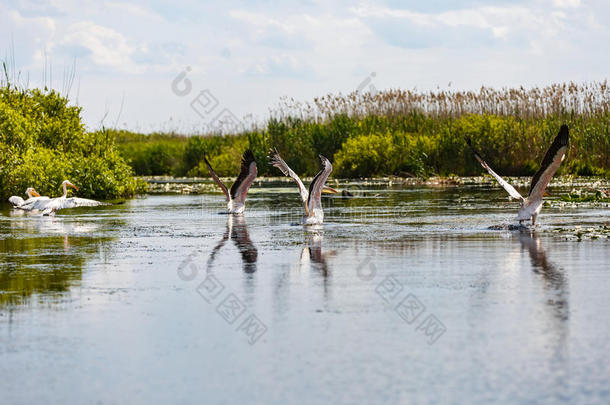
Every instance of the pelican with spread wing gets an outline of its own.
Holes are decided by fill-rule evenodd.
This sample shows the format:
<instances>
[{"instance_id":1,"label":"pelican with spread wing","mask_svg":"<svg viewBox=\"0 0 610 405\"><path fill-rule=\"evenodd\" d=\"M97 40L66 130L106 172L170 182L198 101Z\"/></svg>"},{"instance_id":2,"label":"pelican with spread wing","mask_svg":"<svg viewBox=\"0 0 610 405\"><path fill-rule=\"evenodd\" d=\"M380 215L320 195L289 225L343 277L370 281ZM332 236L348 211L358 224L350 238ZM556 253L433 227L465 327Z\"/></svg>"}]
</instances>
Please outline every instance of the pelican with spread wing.
<instances>
[{"instance_id":1,"label":"pelican with spread wing","mask_svg":"<svg viewBox=\"0 0 610 405\"><path fill-rule=\"evenodd\" d=\"M27 201L22 199L24 198L17 196L13 196L9 198L9 202L13 205L13 208L20 208L25 205L31 204L36 201L43 200L49 200L49 197L41 197L39 193L35 189L30 187L26 189L26 194L28 197Z\"/></svg>"},{"instance_id":2,"label":"pelican with spread wing","mask_svg":"<svg viewBox=\"0 0 610 405\"><path fill-rule=\"evenodd\" d=\"M569 143L569 131L567 125L562 125L558 134L549 148L544 157L540 168L537 173L533 176L528 196L524 197L512 186L493 171L490 167L481 157L472 146L470 139L466 140L473 152L475 157L479 162L499 183L513 198L520 200L521 207L518 213L517 220L521 223L531 218L533 226L542 206L542 200L546 189L551 179L558 169L566 154Z\"/></svg>"},{"instance_id":3,"label":"pelican with spread wing","mask_svg":"<svg viewBox=\"0 0 610 405\"><path fill-rule=\"evenodd\" d=\"M305 188L304 184L298 176L286 163L275 148L270 153L269 157L271 165L281 170L283 174L292 178L296 183L299 189L300 195L304 205L305 213L303 217L302 222L307 225L322 224L324 216L321 200L322 190L334 193L338 191L324 185L332 170L332 166L329 160L323 156L319 154L323 168L314 178L309 186L309 190Z\"/></svg>"},{"instance_id":4,"label":"pelican with spread wing","mask_svg":"<svg viewBox=\"0 0 610 405\"><path fill-rule=\"evenodd\" d=\"M28 204L25 204L18 208L28 211L38 211L42 213L42 215L53 215L58 211L62 209L81 207L91 207L103 205L107 205L108 204L97 201L83 198L73 197L67 198L68 191L67 188L70 187L78 191L78 188L68 180L64 180L62 183L63 194L59 197L50 199L42 197Z\"/></svg>"},{"instance_id":5,"label":"pelican with spread wing","mask_svg":"<svg viewBox=\"0 0 610 405\"><path fill-rule=\"evenodd\" d=\"M257 167L254 156L251 150L246 150L242 157L241 166L241 170L236 180L229 191L226 186L223 182L222 182L214 171L206 156L204 154L204 161L208 168L210 175L222 190L225 195L229 214L242 214L245 209L245 204L246 196L250 187L257 175Z\"/></svg>"}]
</instances>

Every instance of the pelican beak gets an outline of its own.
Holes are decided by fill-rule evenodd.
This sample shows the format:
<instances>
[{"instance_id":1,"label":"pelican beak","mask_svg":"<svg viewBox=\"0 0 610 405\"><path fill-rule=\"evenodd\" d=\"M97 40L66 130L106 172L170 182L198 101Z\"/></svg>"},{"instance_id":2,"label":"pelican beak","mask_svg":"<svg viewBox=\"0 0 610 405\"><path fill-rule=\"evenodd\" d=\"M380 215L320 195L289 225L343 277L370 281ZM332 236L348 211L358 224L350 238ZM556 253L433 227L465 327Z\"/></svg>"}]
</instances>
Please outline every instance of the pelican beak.
<instances>
[{"instance_id":1,"label":"pelican beak","mask_svg":"<svg viewBox=\"0 0 610 405\"><path fill-rule=\"evenodd\" d=\"M552 196L552 194L545 190L545 193L544 191L543 196L547 197Z\"/></svg>"},{"instance_id":2,"label":"pelican beak","mask_svg":"<svg viewBox=\"0 0 610 405\"><path fill-rule=\"evenodd\" d=\"M31 193L32 196L36 197L40 197L40 194L34 190L32 190Z\"/></svg>"},{"instance_id":3,"label":"pelican beak","mask_svg":"<svg viewBox=\"0 0 610 405\"><path fill-rule=\"evenodd\" d=\"M328 186L324 186L322 189L322 192L328 194L334 194L339 192L339 191L333 188Z\"/></svg>"},{"instance_id":4,"label":"pelican beak","mask_svg":"<svg viewBox=\"0 0 610 405\"><path fill-rule=\"evenodd\" d=\"M78 187L70 183L71 184L68 184L66 185L76 190L77 191L78 191Z\"/></svg>"}]
</instances>

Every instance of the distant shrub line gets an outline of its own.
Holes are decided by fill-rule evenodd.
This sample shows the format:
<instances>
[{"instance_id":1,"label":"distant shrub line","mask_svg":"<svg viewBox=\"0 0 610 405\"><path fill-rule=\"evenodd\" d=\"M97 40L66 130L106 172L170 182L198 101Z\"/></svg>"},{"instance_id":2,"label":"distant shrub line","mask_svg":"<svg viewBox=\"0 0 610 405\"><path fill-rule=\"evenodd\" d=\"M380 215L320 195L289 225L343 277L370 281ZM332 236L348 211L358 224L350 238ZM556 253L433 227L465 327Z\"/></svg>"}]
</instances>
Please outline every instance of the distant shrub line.
<instances>
[{"instance_id":1,"label":"distant shrub line","mask_svg":"<svg viewBox=\"0 0 610 405\"><path fill-rule=\"evenodd\" d=\"M145 184L132 176L139 175L208 176L202 155L208 154L215 169L222 176L235 176L239 170L241 155L246 148L252 149L256 157L260 176L280 174L266 163L269 149L275 146L298 175L314 176L319 169L319 153L333 161L333 177L356 178L392 175L418 177L479 174L484 171L473 158L465 143L465 137L471 137L476 147L497 171L505 175L531 175L536 171L545 151L563 122L570 126L571 144L567 159L560 169L563 174L610 176L610 90L605 82L580 85L572 83L532 89L482 89L477 92L422 92L394 90L371 94L328 95L306 104L284 99L264 125L242 133L231 135L212 134L197 136L160 133L147 135L121 130L86 131L80 118L81 107L70 106L67 99L54 91L21 89L10 84L8 79L0 81L0 197L4 200L12 194L21 195L27 187L34 187L44 195L58 195L60 182L68 178L80 187L79 196L103 199L128 197L145 190Z\"/></svg>"},{"instance_id":2,"label":"distant shrub line","mask_svg":"<svg viewBox=\"0 0 610 405\"><path fill-rule=\"evenodd\" d=\"M259 164L259 175L275 175L279 174L265 163L269 147L277 147L287 162L298 174L313 176L319 169L318 153L333 161L335 177L357 178L390 175L427 177L434 175L476 175L483 172L465 145L464 138L469 136L480 151L499 172L508 175L530 175L535 172L548 146L562 123L568 124L571 132L570 153L560 172L567 174L607 176L610 172L610 90L604 82L579 85L571 83L531 89L496 89L483 88L478 92L417 92L393 90L372 94L329 95L305 104L285 99L263 127L235 135L182 136L173 134L142 135L123 131L113 131L119 149L139 175L207 176L207 170L201 161L204 152L211 156L213 165L221 176L233 176L239 171L239 157L245 148L252 148Z\"/></svg>"}]
</instances>

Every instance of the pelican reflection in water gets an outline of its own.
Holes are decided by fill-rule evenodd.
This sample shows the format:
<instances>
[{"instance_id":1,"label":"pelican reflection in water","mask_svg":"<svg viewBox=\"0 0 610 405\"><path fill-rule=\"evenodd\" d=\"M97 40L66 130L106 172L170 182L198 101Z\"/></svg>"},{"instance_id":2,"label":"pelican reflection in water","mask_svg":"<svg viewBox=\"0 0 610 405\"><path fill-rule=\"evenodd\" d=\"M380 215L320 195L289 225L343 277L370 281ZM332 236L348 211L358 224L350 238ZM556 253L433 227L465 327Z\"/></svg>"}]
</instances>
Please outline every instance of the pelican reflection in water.
<instances>
[{"instance_id":1,"label":"pelican reflection in water","mask_svg":"<svg viewBox=\"0 0 610 405\"><path fill-rule=\"evenodd\" d=\"M237 216L229 215L227 221L227 228L221 240L212 251L208 260L208 268L211 268L216 256L228 239L232 240L239 251L242 258L244 272L248 273L252 273L256 271L256 264L258 256L258 252L251 240L248 233L244 216Z\"/></svg>"},{"instance_id":2,"label":"pelican reflection in water","mask_svg":"<svg viewBox=\"0 0 610 405\"><path fill-rule=\"evenodd\" d=\"M568 319L569 308L568 305L568 290L567 281L563 271L549 260L547 254L543 248L539 237L535 232L523 231L519 233L519 240L522 247L528 250L532 266L533 272L541 276L544 282L544 289L550 296L547 302L554 310L555 315L559 320L564 321Z\"/></svg>"},{"instance_id":3,"label":"pelican reflection in water","mask_svg":"<svg viewBox=\"0 0 610 405\"><path fill-rule=\"evenodd\" d=\"M309 264L315 269L320 271L323 276L327 278L329 267L327 261L328 258L335 256L338 253L334 250L324 254L322 251L323 237L323 233L318 230L322 228L319 225L319 229L313 232L307 232L307 246L302 249L300 260L300 264L301 266Z\"/></svg>"},{"instance_id":4,"label":"pelican reflection in water","mask_svg":"<svg viewBox=\"0 0 610 405\"><path fill-rule=\"evenodd\" d=\"M324 236L321 225L309 225L306 234L307 246L303 247L299 262L299 270L306 266L310 266L309 277L314 283L319 284L323 287L324 305L324 310L329 310L328 304L330 299L331 291L331 280L330 273L331 267L328 262L328 259L337 255L337 251L334 250L323 253L323 244Z\"/></svg>"},{"instance_id":5,"label":"pelican reflection in water","mask_svg":"<svg viewBox=\"0 0 610 405\"><path fill-rule=\"evenodd\" d=\"M547 310L538 313L543 317L537 319L544 338L540 350L549 354L547 363L549 369L562 370L569 368L568 338L569 334L569 286L565 271L549 260L548 254L544 249L538 235L534 232L522 231L519 235L519 241L522 248L528 251L533 272L539 277L542 284L542 288L544 303L542 308ZM569 375L561 373L555 375L551 384L557 387L556 395L565 396L570 383Z\"/></svg>"}]
</instances>

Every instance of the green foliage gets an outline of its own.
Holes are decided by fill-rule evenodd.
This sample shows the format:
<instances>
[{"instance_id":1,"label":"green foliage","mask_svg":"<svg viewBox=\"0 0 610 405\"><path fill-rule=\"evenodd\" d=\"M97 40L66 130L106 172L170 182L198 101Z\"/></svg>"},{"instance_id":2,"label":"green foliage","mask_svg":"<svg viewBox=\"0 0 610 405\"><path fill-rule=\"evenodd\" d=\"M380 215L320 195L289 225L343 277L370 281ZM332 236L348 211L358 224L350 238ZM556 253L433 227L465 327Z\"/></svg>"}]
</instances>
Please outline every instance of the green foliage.
<instances>
[{"instance_id":1,"label":"green foliage","mask_svg":"<svg viewBox=\"0 0 610 405\"><path fill-rule=\"evenodd\" d=\"M304 175L304 174L313 175L319 170L319 164L316 151L313 147L310 131L315 126L300 119L290 119L282 120L271 119L268 124L267 129L270 146L277 148L285 161L297 174ZM275 175L278 175L278 171L274 170ZM259 163L258 166L263 166Z\"/></svg>"},{"instance_id":2,"label":"green foliage","mask_svg":"<svg viewBox=\"0 0 610 405\"><path fill-rule=\"evenodd\" d=\"M423 115L412 114L404 117L369 116L360 118L350 118L343 115L327 121L317 122L298 119L270 120L265 129L232 136L194 136L186 138L169 137L149 141L146 135L139 135L140 141L118 145L138 175L165 174L196 176L209 176L203 161L204 152L208 154L215 169L222 176L235 176L239 170L239 158L246 148L252 148L258 163L259 175L281 175L278 171L267 164L268 150L275 146L296 174L314 176L319 169L318 153L328 157L334 164L334 175L342 177L365 177L388 175L427 177L431 175L473 175L483 173L483 169L474 158L465 141L467 137L471 138L475 147L497 172L507 175L531 175L537 171L543 156L562 123L570 125L571 143L568 159L560 168L561 172L582 175L607 175L610 171L610 139L605 122L610 122L610 115L585 120L581 117L573 118L549 117L545 119L525 120L510 116L468 114L455 118L427 117ZM162 170L152 171L149 167L160 167L163 162Z\"/></svg>"},{"instance_id":3,"label":"green foliage","mask_svg":"<svg viewBox=\"0 0 610 405\"><path fill-rule=\"evenodd\" d=\"M240 136L242 137L236 137L231 144L221 149L218 144L216 148L212 147L206 150L214 151L212 153L208 153L210 157L210 163L219 176L230 177L236 176L239 172L241 167L241 158L244 150L248 148L248 141L246 137ZM191 176L208 176L209 172L206 165L201 161L197 166L190 170L187 174ZM205 137L203 141L212 141L214 138ZM220 138L224 140L227 138Z\"/></svg>"},{"instance_id":4,"label":"green foliage","mask_svg":"<svg viewBox=\"0 0 610 405\"><path fill-rule=\"evenodd\" d=\"M485 172L473 156L465 141L468 136L486 160L502 175L531 175L536 172L546 151L562 124L568 124L570 131L570 147L566 161L560 168L560 173L608 176L610 172L610 87L604 82L579 86L572 83L532 89L495 89L483 88L478 92L437 92L421 93L399 90L382 91L376 95L331 95L317 99L311 104L285 105L271 117L264 128L230 136L213 135L182 138L173 134L148 136L133 134L130 142L145 145L164 142L164 154L152 147L140 155L134 150L123 145L128 142L117 138L121 151L138 174L163 174L207 176L207 169L202 163L204 153L210 155L212 163L221 176L235 176L239 168L239 155L248 147L252 149L258 163L259 175L281 175L279 171L267 164L268 150L275 146L296 174L314 176L320 168L318 154L324 155L334 163L334 175L344 177L369 177L379 175L394 175L426 177L432 175L475 175ZM166 163L154 171L148 168L153 160ZM23 124L14 118L11 125L18 132Z\"/></svg>"},{"instance_id":5,"label":"green foliage","mask_svg":"<svg viewBox=\"0 0 610 405\"><path fill-rule=\"evenodd\" d=\"M346 114L339 114L329 120L328 124L324 126L310 124L311 129L309 131L311 135L311 146L317 153L327 157L333 157L336 152L340 150L342 146L352 135L357 133L358 122L349 118Z\"/></svg>"},{"instance_id":6,"label":"green foliage","mask_svg":"<svg viewBox=\"0 0 610 405\"><path fill-rule=\"evenodd\" d=\"M80 118L80 107L68 106L68 100L54 91L28 90L17 89L9 84L0 88L0 198L5 199L12 195L22 195L27 187L34 187L44 195L54 196L58 194L61 182L67 178L80 188L78 196L105 199L131 196L144 189L142 182L134 179L132 169L119 154L114 145L114 138L105 131L86 133Z\"/></svg>"},{"instance_id":7,"label":"green foliage","mask_svg":"<svg viewBox=\"0 0 610 405\"><path fill-rule=\"evenodd\" d=\"M372 134L370 135L361 135L347 140L335 157L335 170L339 176L352 177L371 177L390 173L395 170L394 164L392 160L396 152L396 148L393 142L393 137L389 134Z\"/></svg>"},{"instance_id":8,"label":"green foliage","mask_svg":"<svg viewBox=\"0 0 610 405\"><path fill-rule=\"evenodd\" d=\"M255 130L251 132L247 133L248 145L253 152L256 161L260 163L257 164L258 176L274 175L274 168L267 164L266 164L271 146L268 140L268 135L266 131Z\"/></svg>"},{"instance_id":9,"label":"green foliage","mask_svg":"<svg viewBox=\"0 0 610 405\"><path fill-rule=\"evenodd\" d=\"M348 139L344 144L342 149L335 155L335 170L337 176L352 178L357 177L369 177L395 174L414 177L426 177L431 170L427 165L427 161L430 151L434 148L430 139L409 133L399 132L393 133L387 132L383 134L362 135Z\"/></svg>"},{"instance_id":10,"label":"green foliage","mask_svg":"<svg viewBox=\"0 0 610 405\"><path fill-rule=\"evenodd\" d=\"M181 172L183 175L196 176L208 176L208 170L203 161L203 157L206 153L211 158L210 162L219 176L234 176L239 171L241 155L247 144L247 139L244 135L239 136L227 137L219 136L194 136L189 138L185 150ZM233 158L233 162L229 161Z\"/></svg>"},{"instance_id":11,"label":"green foliage","mask_svg":"<svg viewBox=\"0 0 610 405\"><path fill-rule=\"evenodd\" d=\"M180 175L180 165L182 162L182 156L184 152L184 142L177 142L169 140L158 140L146 142L134 142L118 144L118 149L122 156L126 157L136 173L139 175L153 176L158 175Z\"/></svg>"}]
</instances>

